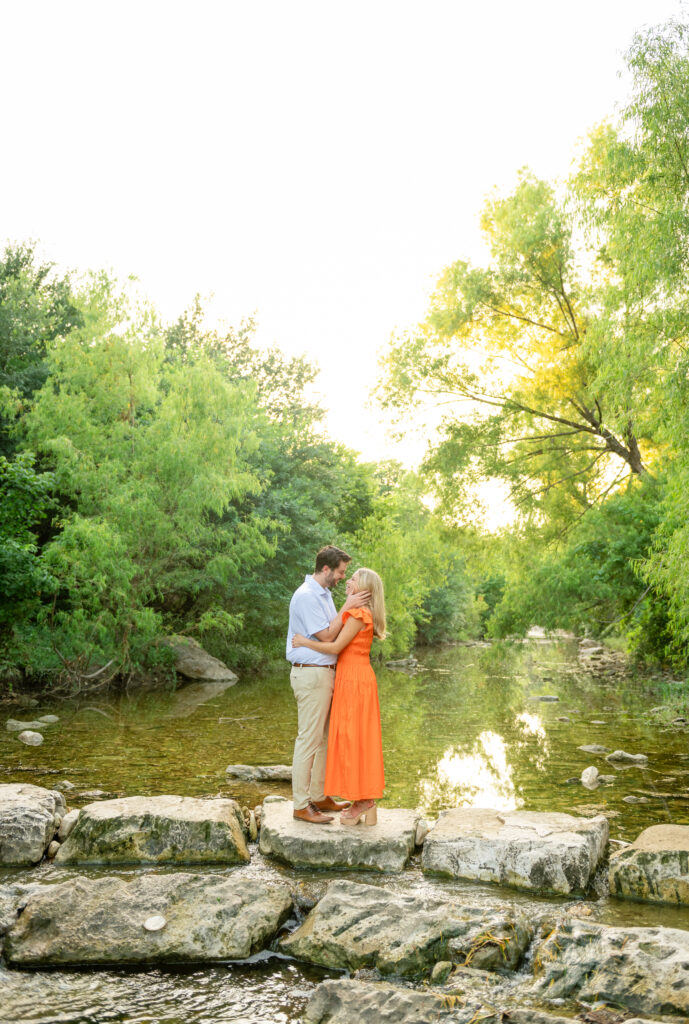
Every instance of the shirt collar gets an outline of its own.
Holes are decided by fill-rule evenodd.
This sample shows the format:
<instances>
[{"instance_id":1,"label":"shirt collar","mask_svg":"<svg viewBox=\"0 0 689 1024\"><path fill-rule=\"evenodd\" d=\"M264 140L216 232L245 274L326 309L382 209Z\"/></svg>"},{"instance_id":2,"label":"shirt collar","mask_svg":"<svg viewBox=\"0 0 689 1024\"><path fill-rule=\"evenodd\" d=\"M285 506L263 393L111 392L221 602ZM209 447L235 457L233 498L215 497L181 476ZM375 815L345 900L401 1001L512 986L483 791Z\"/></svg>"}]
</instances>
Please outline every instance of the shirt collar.
<instances>
[{"instance_id":1,"label":"shirt collar","mask_svg":"<svg viewBox=\"0 0 689 1024\"><path fill-rule=\"evenodd\" d=\"M321 586L313 577L313 575L309 574L305 576L305 583L315 590L319 594L328 596L330 594L330 590Z\"/></svg>"}]
</instances>

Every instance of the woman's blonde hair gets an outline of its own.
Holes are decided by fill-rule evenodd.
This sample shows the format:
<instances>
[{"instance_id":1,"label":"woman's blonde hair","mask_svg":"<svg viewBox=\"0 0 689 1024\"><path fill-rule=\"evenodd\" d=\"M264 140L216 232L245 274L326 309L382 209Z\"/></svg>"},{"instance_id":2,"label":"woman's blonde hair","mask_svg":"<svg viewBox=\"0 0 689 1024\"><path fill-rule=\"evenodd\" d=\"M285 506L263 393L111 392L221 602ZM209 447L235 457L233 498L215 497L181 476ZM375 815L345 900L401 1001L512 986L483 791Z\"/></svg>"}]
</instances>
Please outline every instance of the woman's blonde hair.
<instances>
[{"instance_id":1,"label":"woman's blonde hair","mask_svg":"<svg viewBox=\"0 0 689 1024\"><path fill-rule=\"evenodd\" d=\"M362 567L357 569L356 573L359 589L370 591L369 606L372 614L374 635L381 639L385 639L386 633L386 617L383 582L379 575L372 569Z\"/></svg>"}]
</instances>

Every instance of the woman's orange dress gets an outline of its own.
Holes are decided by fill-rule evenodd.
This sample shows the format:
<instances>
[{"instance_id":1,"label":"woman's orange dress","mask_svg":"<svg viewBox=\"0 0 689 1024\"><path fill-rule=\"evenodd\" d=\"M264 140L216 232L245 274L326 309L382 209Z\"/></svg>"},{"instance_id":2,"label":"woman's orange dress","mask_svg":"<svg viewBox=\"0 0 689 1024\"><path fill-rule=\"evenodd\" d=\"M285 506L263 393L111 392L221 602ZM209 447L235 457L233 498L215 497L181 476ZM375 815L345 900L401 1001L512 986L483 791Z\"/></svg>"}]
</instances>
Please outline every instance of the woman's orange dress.
<instances>
[{"instance_id":1,"label":"woman's orange dress","mask_svg":"<svg viewBox=\"0 0 689 1024\"><path fill-rule=\"evenodd\" d=\"M330 718L325 783L325 792L350 800L378 799L384 793L384 777L380 713L376 678L370 662L370 652L373 636L373 622L369 608L354 608L343 613L343 626L349 616L362 620L365 626L338 656Z\"/></svg>"}]
</instances>

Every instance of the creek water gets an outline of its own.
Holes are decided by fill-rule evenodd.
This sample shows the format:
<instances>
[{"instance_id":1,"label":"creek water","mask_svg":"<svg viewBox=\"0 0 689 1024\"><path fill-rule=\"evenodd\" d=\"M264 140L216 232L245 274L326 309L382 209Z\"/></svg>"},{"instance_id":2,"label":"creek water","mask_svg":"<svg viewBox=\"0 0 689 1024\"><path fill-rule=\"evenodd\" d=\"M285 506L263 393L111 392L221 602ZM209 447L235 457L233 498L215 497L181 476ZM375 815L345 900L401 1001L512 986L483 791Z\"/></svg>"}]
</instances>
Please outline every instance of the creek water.
<instances>
[{"instance_id":1,"label":"creek water","mask_svg":"<svg viewBox=\"0 0 689 1024\"><path fill-rule=\"evenodd\" d=\"M689 749L686 732L662 727L649 710L661 701L653 685L636 676L619 679L592 678L579 663L574 642L532 642L510 645L455 647L419 652L420 670L413 674L381 668L378 673L384 743L386 794L381 807L417 807L431 819L447 807L470 806L608 815L612 840L631 840L646 826L663 823L689 824ZM93 697L61 702L42 697L37 707L0 706L5 718L29 720L56 713L60 721L45 728L42 746L26 747L11 733L0 730L0 782L28 782L51 788L64 779L77 787L66 794L68 806L80 806L92 799L87 793L95 788L113 795L228 795L251 807L269 793L290 796L285 783L242 783L226 778L226 765L289 763L297 724L286 668L224 688L216 684L189 684L175 691L116 698ZM199 1024L298 1021L313 989L328 973L283 959L259 957L251 963L145 971L8 971L0 966L0 1021L39 1024L118 1021ZM400 889L460 892L473 902L497 900L540 909L564 903L474 884L426 879L415 860L403 876L348 875L353 879ZM593 919L611 924L662 925L689 929L689 911L609 900L602 879L591 903ZM310 895L319 895L334 875L324 872L298 873L263 860L254 846L251 865L237 870L294 880ZM649 756L648 767L616 768L579 747L594 744ZM70 876L70 870L45 863L31 871L0 871L0 883L50 882ZM589 764L615 779L589 791L578 779Z\"/></svg>"}]
</instances>

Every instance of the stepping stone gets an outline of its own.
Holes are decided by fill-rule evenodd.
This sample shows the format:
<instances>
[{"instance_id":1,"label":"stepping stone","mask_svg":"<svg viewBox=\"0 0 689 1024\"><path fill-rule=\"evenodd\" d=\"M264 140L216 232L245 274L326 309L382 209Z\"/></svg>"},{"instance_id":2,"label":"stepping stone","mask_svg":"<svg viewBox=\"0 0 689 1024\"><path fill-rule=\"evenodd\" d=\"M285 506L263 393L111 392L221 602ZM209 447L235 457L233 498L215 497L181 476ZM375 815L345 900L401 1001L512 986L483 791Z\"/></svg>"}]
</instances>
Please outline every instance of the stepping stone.
<instances>
[{"instance_id":1,"label":"stepping stone","mask_svg":"<svg viewBox=\"0 0 689 1024\"><path fill-rule=\"evenodd\" d=\"M424 842L422 861L424 872L459 878L492 882L520 889L565 894L584 892L604 855L610 829L606 817L580 818L565 814L516 811L506 812L484 809L457 808L442 816Z\"/></svg>"},{"instance_id":2,"label":"stepping stone","mask_svg":"<svg viewBox=\"0 0 689 1024\"><path fill-rule=\"evenodd\" d=\"M66 809L63 795L59 792L28 784L2 784L0 788L0 865L30 866L40 861L59 826Z\"/></svg>"},{"instance_id":3,"label":"stepping stone","mask_svg":"<svg viewBox=\"0 0 689 1024\"><path fill-rule=\"evenodd\" d=\"M610 894L617 897L647 902L689 905L689 826L664 824L650 827L641 833L634 842L611 856L608 875Z\"/></svg>"},{"instance_id":4,"label":"stepping stone","mask_svg":"<svg viewBox=\"0 0 689 1024\"><path fill-rule=\"evenodd\" d=\"M288 886L227 875L175 873L145 874L129 877L78 878L41 887L30 894L24 909L6 937L5 958L16 966L129 964L244 959L265 948L292 910L292 901ZM162 917L166 923L157 930L146 929L151 917Z\"/></svg>"},{"instance_id":5,"label":"stepping stone","mask_svg":"<svg viewBox=\"0 0 689 1024\"><path fill-rule=\"evenodd\" d=\"M293 805L291 801L268 799L263 803L259 849L262 854L275 857L296 868L330 868L387 872L401 872L406 865L415 847L416 828L420 815L412 810L378 808L378 823L374 826L359 824L355 826L341 825L337 813L330 824L318 825L293 819Z\"/></svg>"},{"instance_id":6,"label":"stepping stone","mask_svg":"<svg viewBox=\"0 0 689 1024\"><path fill-rule=\"evenodd\" d=\"M533 962L537 980L533 990L538 997L573 999L580 1003L606 1003L642 1016L679 1015L685 1020L689 1014L689 932L682 929L659 927L611 927L569 918L563 920L535 950Z\"/></svg>"},{"instance_id":7,"label":"stepping stone","mask_svg":"<svg viewBox=\"0 0 689 1024\"><path fill-rule=\"evenodd\" d=\"M238 804L232 799L207 800L176 796L143 797L139 796L91 803L82 808L77 821L55 858L55 864L93 863L106 864L140 863L171 864L232 864L248 862L250 857L246 843L242 814Z\"/></svg>"},{"instance_id":8,"label":"stepping stone","mask_svg":"<svg viewBox=\"0 0 689 1024\"><path fill-rule=\"evenodd\" d=\"M500 1024L504 1021L514 1024L573 1024L572 1018L552 1015L532 1008L516 1008L514 997L498 999L490 996L467 993L464 985L459 986L461 993L420 991L387 983L363 982L351 979L330 979L320 983L308 1002L303 1020L305 1024L369 1024L376 1021L387 1021L400 1024ZM656 1024L656 1022L635 1018L626 1020L624 1024ZM614 1019L610 1013L606 1019Z\"/></svg>"},{"instance_id":9,"label":"stepping stone","mask_svg":"<svg viewBox=\"0 0 689 1024\"><path fill-rule=\"evenodd\" d=\"M537 923L517 911L503 907L488 908L461 904L446 895L411 895L340 879L330 884L326 893L299 928L280 943L281 950L298 959L325 967L354 971L363 968L374 968L383 973L415 978L429 978L437 960L448 960L481 969L516 969L532 940Z\"/></svg>"}]
</instances>

